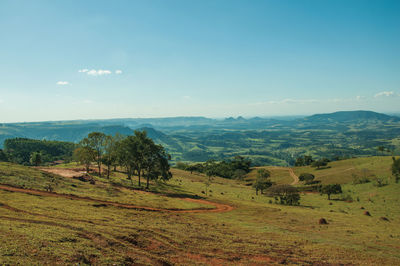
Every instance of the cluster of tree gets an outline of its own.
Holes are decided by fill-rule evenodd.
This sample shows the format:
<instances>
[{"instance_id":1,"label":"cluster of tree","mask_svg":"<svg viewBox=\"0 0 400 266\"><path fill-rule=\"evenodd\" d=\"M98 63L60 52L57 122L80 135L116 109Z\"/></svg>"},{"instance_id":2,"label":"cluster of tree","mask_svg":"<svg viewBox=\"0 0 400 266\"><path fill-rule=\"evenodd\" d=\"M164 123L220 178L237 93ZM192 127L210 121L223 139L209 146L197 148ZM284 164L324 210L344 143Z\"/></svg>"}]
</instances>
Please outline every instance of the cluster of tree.
<instances>
[{"instance_id":1,"label":"cluster of tree","mask_svg":"<svg viewBox=\"0 0 400 266\"><path fill-rule=\"evenodd\" d=\"M0 161L9 161L20 164L29 165L38 165L55 161L60 160L68 161L71 160L73 152L76 146L76 144L68 142L55 141L39 140L23 138L15 138L13 139L6 139L4 142L4 150L0 151ZM31 160L32 156L35 157L35 160Z\"/></svg>"},{"instance_id":2,"label":"cluster of tree","mask_svg":"<svg viewBox=\"0 0 400 266\"><path fill-rule=\"evenodd\" d=\"M269 196L273 196L278 203L285 205L299 205L300 203L300 194L297 188L290 185L284 184L282 185L275 185L270 187L267 191L267 192Z\"/></svg>"},{"instance_id":3,"label":"cluster of tree","mask_svg":"<svg viewBox=\"0 0 400 266\"><path fill-rule=\"evenodd\" d=\"M323 167L327 166L330 161L329 159L323 158L322 159L312 162L312 167L317 167L315 168L320 169L322 167Z\"/></svg>"},{"instance_id":4,"label":"cluster of tree","mask_svg":"<svg viewBox=\"0 0 400 266\"><path fill-rule=\"evenodd\" d=\"M269 171L266 169L258 169L257 171L257 175L256 180L253 184L253 189L254 187L256 191L256 195L258 195L258 191L260 190L262 195L263 193L263 191L267 189L273 185L273 184L269 179L269 178L271 175L270 171Z\"/></svg>"},{"instance_id":5,"label":"cluster of tree","mask_svg":"<svg viewBox=\"0 0 400 266\"><path fill-rule=\"evenodd\" d=\"M190 171L191 173L196 172L203 173L209 176L209 175L232 179L239 179L239 180L243 179L246 174L250 172L251 160L240 156L236 156L230 160L225 160L218 162L209 159L206 163L188 164L179 161L176 165L177 168L184 170Z\"/></svg>"},{"instance_id":6,"label":"cluster of tree","mask_svg":"<svg viewBox=\"0 0 400 266\"><path fill-rule=\"evenodd\" d=\"M299 157L296 159L295 166L308 166L310 165L319 169L324 166L328 166L327 165L330 161L329 159L325 158L323 158L319 160L315 160L311 157L313 156L305 155L300 157Z\"/></svg>"},{"instance_id":7,"label":"cluster of tree","mask_svg":"<svg viewBox=\"0 0 400 266\"><path fill-rule=\"evenodd\" d=\"M132 176L135 175L138 177L138 185L141 186L141 178L146 178L146 188L149 188L149 181L158 179L167 180L172 177L169 164L170 157L162 146L154 143L147 135L145 131L135 131L134 135L128 136L117 135L113 136L98 132L91 133L79 143L78 147L74 152L75 159L86 166L87 172L92 162L96 163L98 168L98 172L101 177L102 173L102 164L106 165L107 169L107 178L110 177L111 168L114 167L114 171L117 166L123 167L126 171L129 179L132 181Z\"/></svg>"}]
</instances>

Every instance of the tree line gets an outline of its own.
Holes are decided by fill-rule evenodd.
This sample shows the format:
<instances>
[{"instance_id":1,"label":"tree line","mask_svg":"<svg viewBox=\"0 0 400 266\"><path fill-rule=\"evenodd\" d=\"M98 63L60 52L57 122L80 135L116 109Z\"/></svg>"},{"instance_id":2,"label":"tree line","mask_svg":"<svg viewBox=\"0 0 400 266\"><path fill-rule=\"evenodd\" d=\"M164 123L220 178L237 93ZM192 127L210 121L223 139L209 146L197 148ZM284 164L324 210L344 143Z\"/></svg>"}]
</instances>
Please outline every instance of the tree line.
<instances>
[{"instance_id":1,"label":"tree line","mask_svg":"<svg viewBox=\"0 0 400 266\"><path fill-rule=\"evenodd\" d=\"M77 145L70 142L39 140L24 138L14 138L12 139L6 139L4 142L4 150L0 150L0 161L7 161L19 164L28 165L37 165L41 164L48 163L59 160L69 161L72 159L73 151Z\"/></svg>"}]
</instances>

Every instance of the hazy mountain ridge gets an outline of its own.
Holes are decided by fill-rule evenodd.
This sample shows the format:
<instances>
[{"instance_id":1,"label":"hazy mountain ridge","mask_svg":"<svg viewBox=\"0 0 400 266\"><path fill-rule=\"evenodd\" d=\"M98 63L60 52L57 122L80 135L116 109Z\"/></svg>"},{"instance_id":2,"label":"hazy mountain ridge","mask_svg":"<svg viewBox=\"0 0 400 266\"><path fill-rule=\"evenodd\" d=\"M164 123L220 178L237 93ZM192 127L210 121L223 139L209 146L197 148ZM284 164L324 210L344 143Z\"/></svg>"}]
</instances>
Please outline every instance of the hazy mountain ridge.
<instances>
[{"instance_id":1,"label":"hazy mountain ridge","mask_svg":"<svg viewBox=\"0 0 400 266\"><path fill-rule=\"evenodd\" d=\"M345 157L371 155L376 155L376 146L384 146L395 152L400 153L400 118L370 111L343 111L327 114L318 114L302 118L280 120L275 118L239 118L215 119L200 117L140 118L97 120L86 120L4 124L0 124L0 146L6 138L23 137L37 139L41 139L77 142L93 131L98 131L113 135L117 133L128 135L132 134L134 130L144 130L155 142L163 145L172 156L174 161L204 161L208 159L222 160L237 155L249 156L257 164L263 164L288 165L292 164L297 156L305 154L310 154L316 157Z\"/></svg>"}]
</instances>

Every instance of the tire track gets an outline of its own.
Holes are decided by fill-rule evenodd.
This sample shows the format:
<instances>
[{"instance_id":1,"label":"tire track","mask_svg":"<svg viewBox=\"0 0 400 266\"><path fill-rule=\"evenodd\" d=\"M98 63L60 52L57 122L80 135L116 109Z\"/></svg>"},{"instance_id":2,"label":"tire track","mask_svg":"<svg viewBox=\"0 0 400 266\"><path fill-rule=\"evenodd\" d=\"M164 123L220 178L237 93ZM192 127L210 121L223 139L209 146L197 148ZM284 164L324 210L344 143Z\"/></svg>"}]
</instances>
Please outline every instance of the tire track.
<instances>
[{"instance_id":1,"label":"tire track","mask_svg":"<svg viewBox=\"0 0 400 266\"><path fill-rule=\"evenodd\" d=\"M222 204L205 200L200 199L182 198L184 201L210 205L216 208L212 209L207 209L203 208L189 209L186 210L182 209L170 209L158 208L128 204L121 203L109 201L101 200L88 197L83 197L70 194L63 194L54 192L50 192L32 189L26 189L14 187L8 185L0 185L0 189L5 191L22 193L41 196L51 197L64 198L72 200L80 200L94 202L111 206L122 208L138 210L151 211L167 212L180 213L204 213L209 212L216 213L227 212L235 209L231 206L226 204Z\"/></svg>"}]
</instances>

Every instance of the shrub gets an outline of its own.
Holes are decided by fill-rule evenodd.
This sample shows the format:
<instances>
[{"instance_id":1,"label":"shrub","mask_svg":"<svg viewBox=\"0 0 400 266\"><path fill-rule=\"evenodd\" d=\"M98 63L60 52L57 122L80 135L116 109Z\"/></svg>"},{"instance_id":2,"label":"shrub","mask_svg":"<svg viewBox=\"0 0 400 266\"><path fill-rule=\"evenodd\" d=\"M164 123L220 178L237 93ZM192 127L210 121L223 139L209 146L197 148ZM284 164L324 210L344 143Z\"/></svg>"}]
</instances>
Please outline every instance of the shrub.
<instances>
[{"instance_id":1,"label":"shrub","mask_svg":"<svg viewBox=\"0 0 400 266\"><path fill-rule=\"evenodd\" d=\"M300 173L299 179L300 181L304 181L309 182L314 180L315 176L313 174L307 173L302 173L301 175Z\"/></svg>"}]
</instances>

